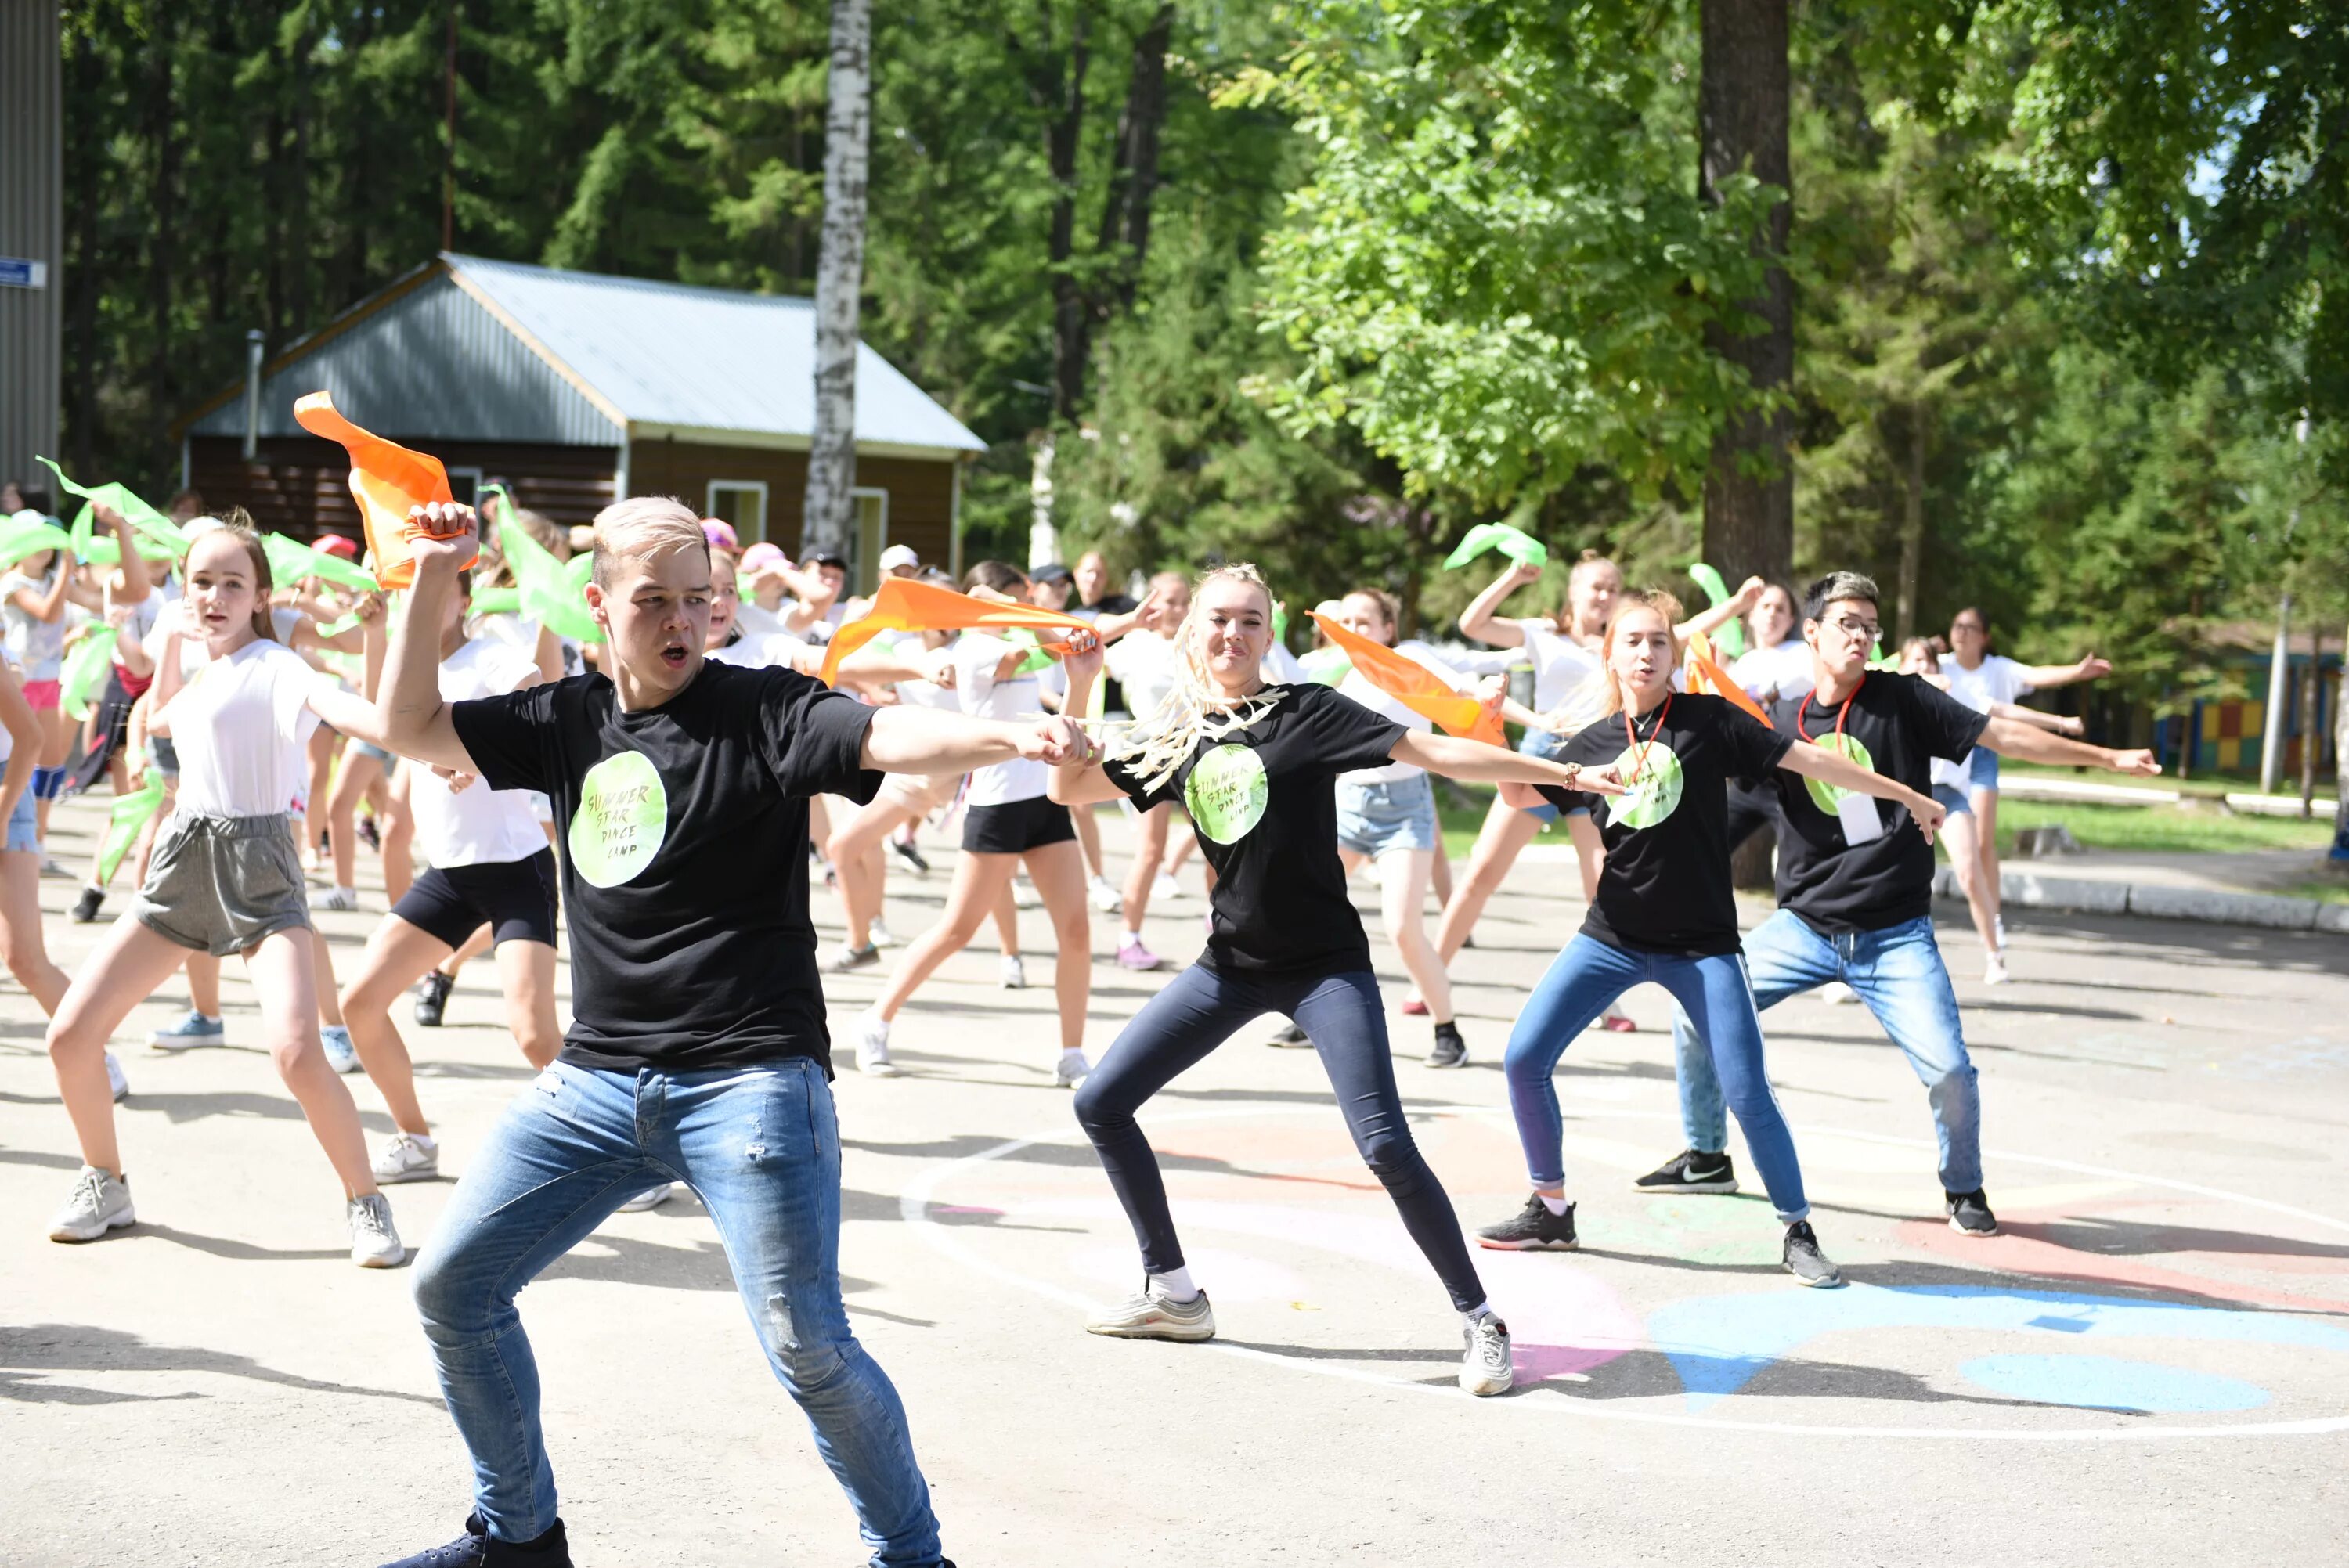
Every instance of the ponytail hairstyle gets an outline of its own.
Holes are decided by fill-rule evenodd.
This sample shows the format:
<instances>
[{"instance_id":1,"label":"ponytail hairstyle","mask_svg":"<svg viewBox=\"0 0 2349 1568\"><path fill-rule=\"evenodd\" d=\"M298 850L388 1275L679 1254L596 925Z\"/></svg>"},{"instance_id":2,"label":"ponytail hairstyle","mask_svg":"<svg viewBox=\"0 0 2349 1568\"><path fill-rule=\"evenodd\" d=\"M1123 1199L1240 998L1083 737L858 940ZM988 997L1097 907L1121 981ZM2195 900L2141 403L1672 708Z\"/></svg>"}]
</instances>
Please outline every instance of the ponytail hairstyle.
<instances>
[{"instance_id":1,"label":"ponytail hairstyle","mask_svg":"<svg viewBox=\"0 0 2349 1568\"><path fill-rule=\"evenodd\" d=\"M1226 581L1247 583L1263 595L1268 623L1273 597L1258 570L1250 563L1232 563L1207 572L1195 587L1190 609L1174 635L1174 683L1156 714L1136 716L1136 724L1111 746L1110 757L1124 764L1140 779L1145 790L1155 790L1172 778L1202 743L1216 741L1247 727L1268 713L1287 688L1270 686L1249 696L1237 700L1226 697L1210 679L1203 649L1205 627L1201 612L1206 588Z\"/></svg>"},{"instance_id":2,"label":"ponytail hairstyle","mask_svg":"<svg viewBox=\"0 0 2349 1568\"><path fill-rule=\"evenodd\" d=\"M252 626L256 638L276 641L271 602L275 584L263 539L250 514L242 506L232 505L219 514L217 530L236 540L244 548L254 577L255 601Z\"/></svg>"},{"instance_id":3,"label":"ponytail hairstyle","mask_svg":"<svg viewBox=\"0 0 2349 1568\"><path fill-rule=\"evenodd\" d=\"M1611 717L1626 710L1629 706L1620 682L1610 665L1618 629L1628 613L1641 609L1652 611L1662 618L1671 645L1672 665L1677 668L1684 655L1684 643L1677 628L1683 610L1677 597L1666 592L1648 590L1626 590L1618 599L1602 634L1599 655L1601 663L1600 678L1603 684L1600 717Z\"/></svg>"}]
</instances>

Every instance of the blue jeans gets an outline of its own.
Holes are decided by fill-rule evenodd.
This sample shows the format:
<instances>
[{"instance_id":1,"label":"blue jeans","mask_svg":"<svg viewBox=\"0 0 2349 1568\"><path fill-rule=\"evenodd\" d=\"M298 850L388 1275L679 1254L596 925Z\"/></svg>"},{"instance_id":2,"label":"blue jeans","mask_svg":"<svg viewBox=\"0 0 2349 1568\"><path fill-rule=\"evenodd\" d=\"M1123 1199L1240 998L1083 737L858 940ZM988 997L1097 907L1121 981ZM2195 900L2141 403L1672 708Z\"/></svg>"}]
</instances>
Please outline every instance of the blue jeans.
<instances>
[{"instance_id":1,"label":"blue jeans","mask_svg":"<svg viewBox=\"0 0 2349 1568\"><path fill-rule=\"evenodd\" d=\"M1929 918L1922 917L1878 931L1822 936L1792 913L1782 909L1744 940L1755 1005L1764 1010L1787 997L1840 979L1859 995L1926 1087L1939 1141L1940 1180L1949 1192L1968 1193L1982 1187L1978 1078L1962 1037L1959 1006ZM1682 1112L1689 1148L1717 1152L1726 1144L1722 1088L1698 1030L1676 1008L1674 1039Z\"/></svg>"},{"instance_id":2,"label":"blue jeans","mask_svg":"<svg viewBox=\"0 0 2349 1568\"><path fill-rule=\"evenodd\" d=\"M686 1180L709 1210L756 1334L776 1376L810 1420L818 1451L850 1498L875 1568L933 1568L942 1561L936 1526L896 1391L851 1333L839 1281L840 1151L832 1093L814 1060L784 1058L751 1067L679 1074L594 1070L557 1061L512 1103L463 1179L416 1267L415 1295L447 1403L475 1464L476 1510L497 1539L525 1542L554 1526L558 1501L541 1428L538 1373L514 1304L515 1295L636 1193L669 1180Z\"/></svg>"},{"instance_id":3,"label":"blue jeans","mask_svg":"<svg viewBox=\"0 0 2349 1568\"><path fill-rule=\"evenodd\" d=\"M1626 990L1644 981L1661 985L1699 1021L1758 1171L1782 1222L1793 1224L1809 1212L1793 1139L1767 1079L1758 1015L1743 961L1736 954L1692 958L1620 949L1578 933L1538 982L1514 1026L1503 1065L1530 1180L1537 1188L1561 1184L1563 1119L1553 1075L1568 1046Z\"/></svg>"}]
</instances>

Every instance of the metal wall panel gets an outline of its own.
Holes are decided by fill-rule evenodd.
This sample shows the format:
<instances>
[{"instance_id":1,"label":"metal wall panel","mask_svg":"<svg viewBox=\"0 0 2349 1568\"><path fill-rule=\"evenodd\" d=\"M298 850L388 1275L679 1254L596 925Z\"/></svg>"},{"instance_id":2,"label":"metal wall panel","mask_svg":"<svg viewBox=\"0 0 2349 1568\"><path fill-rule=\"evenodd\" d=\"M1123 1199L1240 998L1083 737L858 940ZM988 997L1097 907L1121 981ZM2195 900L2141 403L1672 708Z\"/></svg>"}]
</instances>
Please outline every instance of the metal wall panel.
<instances>
[{"instance_id":1,"label":"metal wall panel","mask_svg":"<svg viewBox=\"0 0 2349 1568\"><path fill-rule=\"evenodd\" d=\"M347 418L378 434L392 438L609 447L616 445L621 431L578 389L446 276L432 278L277 369L264 381L259 434L264 438L303 436L291 413L296 397L326 389ZM240 396L193 423L194 436L243 436L244 409Z\"/></svg>"},{"instance_id":2,"label":"metal wall panel","mask_svg":"<svg viewBox=\"0 0 2349 1568\"><path fill-rule=\"evenodd\" d=\"M0 0L0 256L40 262L47 271L43 288L0 286L0 476L54 490L53 479L32 461L36 454L58 457L63 276L61 70L57 0Z\"/></svg>"}]
</instances>

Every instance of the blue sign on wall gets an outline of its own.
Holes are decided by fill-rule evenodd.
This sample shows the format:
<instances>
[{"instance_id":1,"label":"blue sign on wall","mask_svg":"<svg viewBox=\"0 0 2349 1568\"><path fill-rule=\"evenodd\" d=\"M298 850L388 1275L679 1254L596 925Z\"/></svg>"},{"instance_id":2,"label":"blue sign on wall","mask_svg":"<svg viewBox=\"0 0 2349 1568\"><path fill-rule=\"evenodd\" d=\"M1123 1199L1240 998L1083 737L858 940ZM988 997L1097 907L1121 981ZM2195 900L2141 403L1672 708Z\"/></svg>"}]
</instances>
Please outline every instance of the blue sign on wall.
<instances>
[{"instance_id":1,"label":"blue sign on wall","mask_svg":"<svg viewBox=\"0 0 2349 1568\"><path fill-rule=\"evenodd\" d=\"M20 258L0 257L0 286L37 289L46 287L47 264L43 262Z\"/></svg>"}]
</instances>

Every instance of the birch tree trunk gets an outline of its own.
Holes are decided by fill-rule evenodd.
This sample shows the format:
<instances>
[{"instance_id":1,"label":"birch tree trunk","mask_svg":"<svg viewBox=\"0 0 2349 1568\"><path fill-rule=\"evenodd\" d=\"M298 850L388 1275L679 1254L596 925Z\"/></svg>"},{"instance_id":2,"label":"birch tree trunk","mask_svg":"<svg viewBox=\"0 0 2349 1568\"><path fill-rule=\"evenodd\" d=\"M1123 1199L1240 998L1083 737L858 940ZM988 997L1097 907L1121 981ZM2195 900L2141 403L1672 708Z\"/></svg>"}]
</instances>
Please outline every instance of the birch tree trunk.
<instances>
[{"instance_id":1,"label":"birch tree trunk","mask_svg":"<svg viewBox=\"0 0 2349 1568\"><path fill-rule=\"evenodd\" d=\"M809 455L801 554L825 550L849 556L854 525L855 370L866 210L870 88L870 0L833 0L826 124L824 201L816 283L814 430Z\"/></svg>"}]
</instances>

